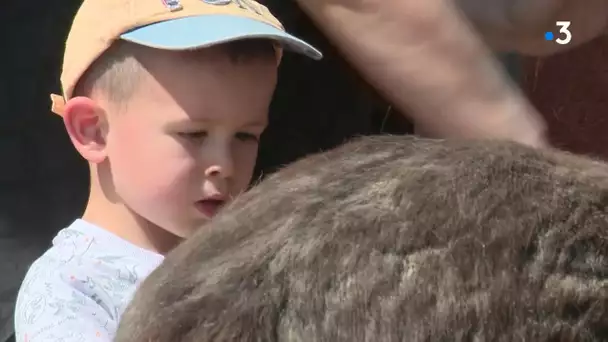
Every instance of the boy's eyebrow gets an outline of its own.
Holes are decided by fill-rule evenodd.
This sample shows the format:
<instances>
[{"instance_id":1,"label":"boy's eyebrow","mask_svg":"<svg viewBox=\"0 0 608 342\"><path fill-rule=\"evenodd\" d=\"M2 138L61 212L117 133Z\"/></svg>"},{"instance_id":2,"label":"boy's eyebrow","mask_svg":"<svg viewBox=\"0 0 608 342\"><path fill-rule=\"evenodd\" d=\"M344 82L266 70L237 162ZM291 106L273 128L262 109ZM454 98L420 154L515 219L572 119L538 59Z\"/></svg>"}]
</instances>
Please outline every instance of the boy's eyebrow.
<instances>
[{"instance_id":1,"label":"boy's eyebrow","mask_svg":"<svg viewBox=\"0 0 608 342\"><path fill-rule=\"evenodd\" d=\"M200 124L208 124L213 123L217 120L205 119L182 119L169 122L164 125L166 129L173 129L182 128L186 126L190 126ZM262 120L253 120L240 125L242 127L255 128L260 127L262 128L268 126L268 120L264 119Z\"/></svg>"}]
</instances>

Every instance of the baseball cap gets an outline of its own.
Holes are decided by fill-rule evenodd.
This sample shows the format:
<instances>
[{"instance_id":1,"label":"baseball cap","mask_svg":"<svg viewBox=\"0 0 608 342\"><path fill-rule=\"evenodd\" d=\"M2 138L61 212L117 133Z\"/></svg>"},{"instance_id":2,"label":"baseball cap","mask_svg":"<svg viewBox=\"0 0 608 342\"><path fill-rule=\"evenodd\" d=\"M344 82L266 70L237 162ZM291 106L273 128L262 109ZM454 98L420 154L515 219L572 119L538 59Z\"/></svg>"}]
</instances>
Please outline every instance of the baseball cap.
<instances>
[{"instance_id":1,"label":"baseball cap","mask_svg":"<svg viewBox=\"0 0 608 342\"><path fill-rule=\"evenodd\" d=\"M277 60L280 61L283 49L302 54L317 60L322 58L322 53L306 42L287 33L278 19L272 15L266 7L253 0L84 0L76 15L66 41L61 80L63 96L51 94L53 112L62 116L64 102L71 98L75 87L79 80L95 60L101 56L115 41L120 39L148 47L169 50L188 50L208 47L241 39L265 38L277 41Z\"/></svg>"}]
</instances>

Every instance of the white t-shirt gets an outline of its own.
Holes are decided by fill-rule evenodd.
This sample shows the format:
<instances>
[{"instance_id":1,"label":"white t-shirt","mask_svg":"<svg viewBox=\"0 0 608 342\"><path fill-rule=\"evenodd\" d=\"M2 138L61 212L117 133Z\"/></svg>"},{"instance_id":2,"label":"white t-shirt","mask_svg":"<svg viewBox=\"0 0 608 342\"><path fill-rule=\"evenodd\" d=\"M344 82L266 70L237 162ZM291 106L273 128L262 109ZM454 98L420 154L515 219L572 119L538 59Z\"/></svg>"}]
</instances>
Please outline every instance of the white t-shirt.
<instances>
[{"instance_id":1,"label":"white t-shirt","mask_svg":"<svg viewBox=\"0 0 608 342\"><path fill-rule=\"evenodd\" d=\"M77 341L112 341L118 326L119 319L139 284L162 262L163 256L136 246L103 229L82 220L76 220L73 224L59 232L53 241L53 246L44 254L34 262L28 271L19 291L15 314L16 342L56 341L68 342Z\"/></svg>"}]
</instances>

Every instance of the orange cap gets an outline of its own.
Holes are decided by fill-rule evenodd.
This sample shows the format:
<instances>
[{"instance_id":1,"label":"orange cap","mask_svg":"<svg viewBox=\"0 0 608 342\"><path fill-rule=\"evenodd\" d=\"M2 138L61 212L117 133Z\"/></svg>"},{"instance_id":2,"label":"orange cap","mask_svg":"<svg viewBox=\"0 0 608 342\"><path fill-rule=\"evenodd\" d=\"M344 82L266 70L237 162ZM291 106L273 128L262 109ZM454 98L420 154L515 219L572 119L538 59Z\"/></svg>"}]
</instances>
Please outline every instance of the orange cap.
<instances>
[{"instance_id":1,"label":"orange cap","mask_svg":"<svg viewBox=\"0 0 608 342\"><path fill-rule=\"evenodd\" d=\"M64 102L71 97L78 81L93 62L109 48L116 40L121 39L149 47L170 50L187 50L207 47L236 40L252 38L265 38L276 40L282 47L308 56L314 59L321 59L323 54L307 43L285 32L279 20L273 16L266 7L252 0L85 0L76 15L66 42L61 79L63 96L51 95L53 112L62 116ZM280 59L282 49L278 49L278 58Z\"/></svg>"}]
</instances>

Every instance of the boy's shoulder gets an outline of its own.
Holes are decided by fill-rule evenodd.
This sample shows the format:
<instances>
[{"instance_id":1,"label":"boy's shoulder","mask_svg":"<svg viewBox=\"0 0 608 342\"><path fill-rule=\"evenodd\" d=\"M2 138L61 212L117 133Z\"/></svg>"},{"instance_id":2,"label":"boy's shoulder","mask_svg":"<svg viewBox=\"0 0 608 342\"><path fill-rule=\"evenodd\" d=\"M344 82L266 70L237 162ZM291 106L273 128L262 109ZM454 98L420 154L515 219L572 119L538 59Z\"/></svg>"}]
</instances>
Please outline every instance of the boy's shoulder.
<instances>
[{"instance_id":1,"label":"boy's shoulder","mask_svg":"<svg viewBox=\"0 0 608 342\"><path fill-rule=\"evenodd\" d=\"M140 248L126 241L103 229L82 220L76 220L72 225L60 231L54 239L52 247L33 263L28 271L22 286L22 291L29 287L46 282L57 282L77 289L86 285L86 289L92 289L98 287L111 295L122 292L128 287L136 285L163 261L163 256Z\"/></svg>"},{"instance_id":2,"label":"boy's shoulder","mask_svg":"<svg viewBox=\"0 0 608 342\"><path fill-rule=\"evenodd\" d=\"M139 283L161 263L162 256L135 246L100 228L81 220L77 220L70 226L60 231L53 241L52 247L32 264L20 288L16 307L15 322L18 335L26 332L30 337L50 328L58 321L79 321L83 315L91 315L91 319L98 320L94 325L108 328L110 334Z\"/></svg>"}]
</instances>

